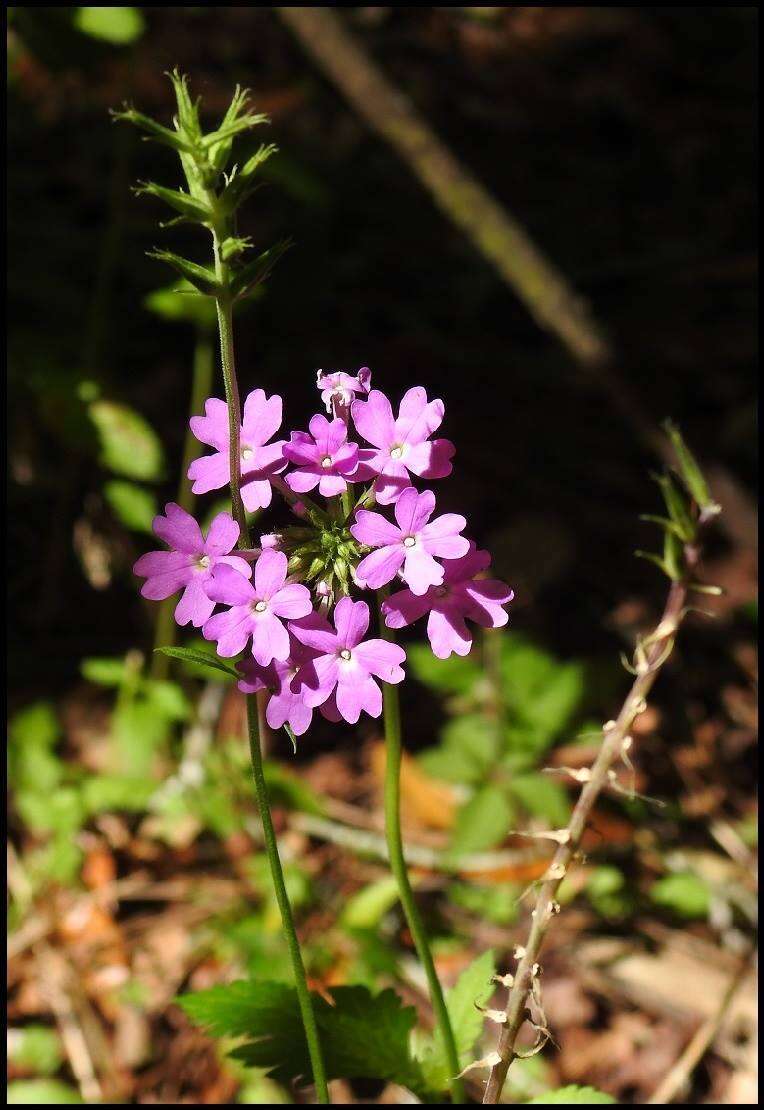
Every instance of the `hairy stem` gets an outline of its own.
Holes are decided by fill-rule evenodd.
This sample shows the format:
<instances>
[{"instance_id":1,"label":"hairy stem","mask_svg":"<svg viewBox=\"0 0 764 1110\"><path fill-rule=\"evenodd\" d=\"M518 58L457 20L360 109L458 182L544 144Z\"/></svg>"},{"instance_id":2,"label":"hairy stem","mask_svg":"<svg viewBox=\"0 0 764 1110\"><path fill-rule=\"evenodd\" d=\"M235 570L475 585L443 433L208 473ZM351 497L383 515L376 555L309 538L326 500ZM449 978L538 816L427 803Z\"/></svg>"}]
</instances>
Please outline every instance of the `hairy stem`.
<instances>
[{"instance_id":1,"label":"hairy stem","mask_svg":"<svg viewBox=\"0 0 764 1110\"><path fill-rule=\"evenodd\" d=\"M210 336L206 330L199 327L194 350L192 384L190 400L190 416L197 414L210 393L214 366L213 349ZM174 620L175 597L170 597L160 603L155 629L154 644L155 650L152 654L151 673L154 678L163 679L167 677L171 661L169 656L157 652L156 648L174 646L177 627ZM193 513L195 498L186 475L195 453L196 440L187 423L184 444L182 468L177 495L177 502L186 512Z\"/></svg>"},{"instance_id":2,"label":"hairy stem","mask_svg":"<svg viewBox=\"0 0 764 1110\"><path fill-rule=\"evenodd\" d=\"M689 584L699 557L698 549L692 544L684 547L685 577L672 583L662 616L649 641L651 647L644 653L637 652L637 675L616 719L604 726L602 747L594 763L583 780L585 784L566 829L558 833L560 844L540 888L532 915L532 924L527 941L517 954L520 958L510 990L496 1052L499 1060L492 1065L483 1100L483 1104L494 1104L499 1101L509 1067L518 1054L515 1047L518 1033L526 1018L526 1008L531 1001L541 970L537 961L551 921L559 909L555 899L558 888L579 851L581 839L593 807L602 790L610 783L612 766L622 755L634 720L646 709L646 699L661 669L671 652L676 634L685 612Z\"/></svg>"},{"instance_id":3,"label":"hairy stem","mask_svg":"<svg viewBox=\"0 0 764 1110\"><path fill-rule=\"evenodd\" d=\"M261 742L263 708L255 694L246 697L249 742L256 796L264 833L266 852L292 964L295 983L314 1079L318 1101L324 1105L330 1102L317 1025L281 864L264 775ZM233 515L240 527L239 548L249 548L249 534L241 492L241 464L240 441L241 410L235 366L232 319L232 302L228 289L229 280L228 265L223 261L219 247L222 237L215 232L213 236L216 274L222 291L216 298L224 385L229 417L230 484Z\"/></svg>"},{"instance_id":4,"label":"hairy stem","mask_svg":"<svg viewBox=\"0 0 764 1110\"><path fill-rule=\"evenodd\" d=\"M384 720L386 752L384 795L385 823L390 865L397 884L400 899L419 959L424 969L428 984L431 1002L446 1054L451 1075L450 1090L453 1102L461 1104L464 1100L463 1084L457 1077L460 1070L459 1056L443 992L436 971L426 932L416 904L405 863L400 816L400 777L402 753L401 724L398 685L383 682ZM380 611L380 630L383 637L391 642L395 640L394 632L387 628ZM379 591L380 605L385 592Z\"/></svg>"}]
</instances>

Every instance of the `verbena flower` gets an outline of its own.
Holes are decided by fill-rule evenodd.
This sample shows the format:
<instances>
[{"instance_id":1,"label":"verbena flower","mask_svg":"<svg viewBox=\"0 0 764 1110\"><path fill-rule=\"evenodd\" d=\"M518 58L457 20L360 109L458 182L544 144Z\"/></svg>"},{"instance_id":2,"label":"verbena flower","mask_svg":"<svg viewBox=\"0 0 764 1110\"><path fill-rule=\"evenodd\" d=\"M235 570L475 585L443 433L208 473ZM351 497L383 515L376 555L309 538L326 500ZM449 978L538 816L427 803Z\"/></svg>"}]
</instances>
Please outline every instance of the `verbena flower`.
<instances>
[{"instance_id":1,"label":"verbena flower","mask_svg":"<svg viewBox=\"0 0 764 1110\"><path fill-rule=\"evenodd\" d=\"M242 677L238 683L238 689L245 694L266 690L270 695L266 708L266 719L271 728L276 729L288 724L295 736L302 736L311 725L314 709L306 704L300 692L292 689L292 684L303 665L315 657L316 653L290 636L290 656L284 661L273 660L268 666L263 667L250 657L237 664ZM339 719L333 697L320 707L321 713L333 722Z\"/></svg>"},{"instance_id":2,"label":"verbena flower","mask_svg":"<svg viewBox=\"0 0 764 1110\"><path fill-rule=\"evenodd\" d=\"M140 590L143 597L152 600L164 600L182 589L183 593L175 610L175 619L179 625L191 624L200 628L214 611L215 603L206 592L214 570L224 564L245 581L251 574L251 568L244 558L228 554L235 548L239 535L239 526L227 512L221 512L211 521L206 540L197 521L177 504L169 502L165 507L165 515L158 515L153 522L154 533L171 548L167 551L152 551L138 559L133 568L134 574L147 578Z\"/></svg>"},{"instance_id":3,"label":"verbena flower","mask_svg":"<svg viewBox=\"0 0 764 1110\"><path fill-rule=\"evenodd\" d=\"M249 512L269 506L272 496L270 477L284 470L287 464L283 456L284 439L269 443L282 423L282 398L276 394L268 398L262 389L256 389L247 396L244 404L240 438L241 495L245 506ZM223 401L212 397L205 402L205 416L192 418L189 423L194 436L201 442L215 448L215 453L196 459L189 468L188 477L193 481L192 492L199 494L227 486L230 480L228 405Z\"/></svg>"},{"instance_id":4,"label":"verbena flower","mask_svg":"<svg viewBox=\"0 0 764 1110\"><path fill-rule=\"evenodd\" d=\"M306 493L318 486L319 493L327 498L343 494L347 489L347 483L358 467L358 444L347 442L348 429L345 422L338 418L330 421L320 414L312 417L309 424L310 434L303 432L292 432L290 440L283 448L283 456L299 468L285 475L285 480L292 490L299 493Z\"/></svg>"},{"instance_id":5,"label":"verbena flower","mask_svg":"<svg viewBox=\"0 0 764 1110\"><path fill-rule=\"evenodd\" d=\"M379 504L392 504L411 483L410 472L421 478L432 479L448 476L452 469L451 459L455 451L453 444L444 438L430 441L430 437L443 421L444 407L442 400L427 401L426 391L421 387L413 387L406 392L400 404L399 415L395 420L389 399L378 390L372 390L367 401L356 400L350 408L356 431L375 449L362 449L360 455L359 478L365 480L367 476L375 478L374 489Z\"/></svg>"},{"instance_id":6,"label":"verbena flower","mask_svg":"<svg viewBox=\"0 0 764 1110\"><path fill-rule=\"evenodd\" d=\"M262 552L254 566L254 584L229 567L220 567L206 587L211 600L230 606L227 610L210 617L203 626L204 639L216 640L218 654L224 657L233 657L243 650L251 638L252 654L259 664L266 666L273 660L285 661L289 655L289 635L282 619L300 618L311 612L312 606L309 589L298 583L285 584L288 559L283 552L271 549Z\"/></svg>"},{"instance_id":7,"label":"verbena flower","mask_svg":"<svg viewBox=\"0 0 764 1110\"><path fill-rule=\"evenodd\" d=\"M444 568L435 558L455 559L466 554L469 549L469 541L459 534L466 526L465 518L456 514L443 514L428 524L435 507L435 497L431 491L418 492L410 486L401 493L393 508L397 526L379 514L362 509L356 513L356 523L349 529L353 537L366 546L376 548L358 564L355 577L374 590L390 582L402 567L402 577L415 595L423 595L430 586L442 584L444 577Z\"/></svg>"},{"instance_id":8,"label":"verbena flower","mask_svg":"<svg viewBox=\"0 0 764 1110\"><path fill-rule=\"evenodd\" d=\"M317 385L321 393L321 399L324 404L328 414L338 416L347 421L351 404L356 394L368 394L370 388L371 372L368 367L362 367L354 377L344 372L325 373L322 369L317 372Z\"/></svg>"},{"instance_id":9,"label":"verbena flower","mask_svg":"<svg viewBox=\"0 0 764 1110\"><path fill-rule=\"evenodd\" d=\"M507 624L508 615L503 607L513 599L514 593L506 584L498 580L476 577L490 566L491 558L487 551L477 550L471 542L469 552L461 558L444 563L444 583L429 588L424 594L418 596L408 589L399 590L383 602L382 609L387 627L396 629L409 625L429 612L427 633L434 654L440 658L448 658L453 652L464 657L472 647L472 636L465 622L467 618L484 627L497 628Z\"/></svg>"},{"instance_id":10,"label":"verbena flower","mask_svg":"<svg viewBox=\"0 0 764 1110\"><path fill-rule=\"evenodd\" d=\"M334 609L334 629L324 617L315 613L305 620L291 623L292 634L302 643L317 652L315 658L302 666L293 683L307 706L322 706L334 692L338 713L349 723L356 724L362 710L377 718L382 712L382 693L374 677L390 683L398 683L405 677L401 665L405 659L405 652L399 645L377 638L363 640L369 624L369 609L365 602L343 597Z\"/></svg>"}]
</instances>

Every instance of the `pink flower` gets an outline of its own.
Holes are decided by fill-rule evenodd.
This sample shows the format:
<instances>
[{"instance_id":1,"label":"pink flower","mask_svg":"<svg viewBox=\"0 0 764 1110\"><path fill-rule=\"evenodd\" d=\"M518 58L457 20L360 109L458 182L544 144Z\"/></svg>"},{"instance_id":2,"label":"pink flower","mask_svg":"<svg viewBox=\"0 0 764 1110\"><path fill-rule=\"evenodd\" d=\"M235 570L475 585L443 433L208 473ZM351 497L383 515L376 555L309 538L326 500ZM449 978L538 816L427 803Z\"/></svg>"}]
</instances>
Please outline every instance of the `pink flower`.
<instances>
[{"instance_id":1,"label":"pink flower","mask_svg":"<svg viewBox=\"0 0 764 1110\"><path fill-rule=\"evenodd\" d=\"M281 619L291 619L306 616L312 608L309 590L302 584L285 584L287 572L287 556L282 552L270 549L262 552L254 567L254 585L235 571L225 566L219 569L207 587L208 595L215 601L232 607L214 615L203 625L204 639L217 641L218 654L224 657L233 657L244 649L248 641L252 638L252 654L259 664L266 667L273 660L286 660L289 655L289 635Z\"/></svg>"},{"instance_id":2,"label":"pink flower","mask_svg":"<svg viewBox=\"0 0 764 1110\"><path fill-rule=\"evenodd\" d=\"M429 611L427 631L433 653L440 658L447 658L453 653L465 656L472 646L472 637L465 623L465 616L483 627L501 627L507 623L508 615L503 607L513 599L514 593L508 586L498 580L475 577L490 566L490 555L485 551L477 550L471 542L470 550L464 557L445 563L443 584L430 587L424 595L417 596L407 589L394 593L382 605L386 625L390 628L399 628L409 625Z\"/></svg>"},{"instance_id":3,"label":"pink flower","mask_svg":"<svg viewBox=\"0 0 764 1110\"><path fill-rule=\"evenodd\" d=\"M362 709L375 718L382 712L382 693L373 676L390 683L398 683L405 677L401 665L405 659L405 652L400 646L381 639L362 640L369 626L369 609L365 602L343 597L334 610L335 630L320 614L314 614L303 621L292 623L290 627L294 636L317 653L315 658L303 666L293 682L307 705L314 707L324 705L336 691L336 709L348 723L357 723Z\"/></svg>"},{"instance_id":4,"label":"pink flower","mask_svg":"<svg viewBox=\"0 0 764 1110\"><path fill-rule=\"evenodd\" d=\"M286 482L296 493L305 493L318 486L321 495L328 498L344 493L347 488L347 479L356 471L358 459L358 444L347 442L347 424L340 418L328 421L323 415L314 415L309 424L310 434L303 432L291 432L291 440L283 449L284 457L297 465L298 469L286 475Z\"/></svg>"},{"instance_id":5,"label":"pink flower","mask_svg":"<svg viewBox=\"0 0 764 1110\"><path fill-rule=\"evenodd\" d=\"M347 421L351 403L356 393L369 394L371 373L368 367L362 367L354 377L342 371L328 374L319 369L317 376L317 385L321 392L321 398L329 415L333 415Z\"/></svg>"},{"instance_id":6,"label":"pink flower","mask_svg":"<svg viewBox=\"0 0 764 1110\"><path fill-rule=\"evenodd\" d=\"M286 468L282 452L285 441L268 442L282 424L282 398L276 395L268 398L262 389L255 389L245 399L240 436L240 466L242 478L242 499L248 511L266 507L271 503L272 492L269 478ZM227 486L230 480L228 409L227 403L212 397L205 402L205 416L192 418L189 423L193 434L199 441L215 448L215 453L196 459L189 468L188 476L193 482L193 492L199 494Z\"/></svg>"},{"instance_id":7,"label":"pink flower","mask_svg":"<svg viewBox=\"0 0 764 1110\"><path fill-rule=\"evenodd\" d=\"M410 473L429 479L444 477L452 472L451 460L455 450L453 444L446 439L428 440L441 423L444 415L444 403L438 399L428 403L426 391L421 387L413 387L407 391L401 402L398 419L394 419L389 399L377 390L371 390L368 401L355 401L350 408L358 434L374 446L374 450L364 449L360 452L359 480L375 477L375 494L379 504L390 504L397 500L403 489L411 484Z\"/></svg>"},{"instance_id":8,"label":"pink flower","mask_svg":"<svg viewBox=\"0 0 764 1110\"><path fill-rule=\"evenodd\" d=\"M206 541L196 520L174 502L165 505L165 516L159 515L152 521L155 534L169 546L170 550L149 552L138 559L133 568L134 574L147 578L140 591L149 600L164 600L183 588L183 593L175 610L175 619L179 625L191 624L200 628L213 612L215 603L208 596L206 590L215 569L226 564L231 573L248 579L252 570L244 558L229 555L239 538L239 526L227 512L221 512L211 522Z\"/></svg>"},{"instance_id":9,"label":"pink flower","mask_svg":"<svg viewBox=\"0 0 764 1110\"><path fill-rule=\"evenodd\" d=\"M402 566L404 580L415 595L424 595L430 586L442 584L445 570L434 556L455 560L469 551L469 540L457 534L466 526L465 518L456 514L445 514L428 523L435 507L435 496L430 490L420 494L412 487L408 487L401 494L394 506L397 527L379 514L359 509L350 533L361 543L377 549L363 559L356 569L356 579L374 590L391 581Z\"/></svg>"},{"instance_id":10,"label":"pink flower","mask_svg":"<svg viewBox=\"0 0 764 1110\"><path fill-rule=\"evenodd\" d=\"M238 683L239 691L250 694L266 689L271 695L266 706L266 719L271 728L278 729L287 724L296 736L302 735L309 729L314 709L307 705L299 692L293 691L291 687L302 666L314 658L317 653L290 636L290 656L284 661L273 660L267 667L260 666L253 658L247 658L237 665L243 677ZM336 705L332 707L328 702L320 707L322 714L334 721L338 720Z\"/></svg>"}]
</instances>

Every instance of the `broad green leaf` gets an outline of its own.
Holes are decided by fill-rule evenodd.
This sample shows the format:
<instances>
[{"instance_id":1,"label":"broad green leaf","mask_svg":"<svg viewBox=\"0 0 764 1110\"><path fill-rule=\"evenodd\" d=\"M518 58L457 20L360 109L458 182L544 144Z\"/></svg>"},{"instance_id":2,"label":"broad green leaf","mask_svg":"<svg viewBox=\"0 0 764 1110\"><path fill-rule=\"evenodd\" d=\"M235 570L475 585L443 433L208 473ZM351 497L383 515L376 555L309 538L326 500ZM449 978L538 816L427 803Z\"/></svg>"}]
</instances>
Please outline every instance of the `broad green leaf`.
<instances>
[{"instance_id":1,"label":"broad green leaf","mask_svg":"<svg viewBox=\"0 0 764 1110\"><path fill-rule=\"evenodd\" d=\"M7 1104L12 1105L30 1104L39 1106L83 1102L79 1094L74 1088L63 1082L53 1078L41 1079L16 1080L9 1083L7 1089Z\"/></svg>"},{"instance_id":2,"label":"broad green leaf","mask_svg":"<svg viewBox=\"0 0 764 1110\"><path fill-rule=\"evenodd\" d=\"M162 647L154 649L157 652L178 659L190 664L215 669L237 679L241 677L235 668L223 662L216 656L200 650L184 647Z\"/></svg>"},{"instance_id":3,"label":"broad green leaf","mask_svg":"<svg viewBox=\"0 0 764 1110\"><path fill-rule=\"evenodd\" d=\"M320 816L325 812L321 799L307 784L301 777L277 763L269 760L264 763L264 775L271 799L276 804L280 804L303 812Z\"/></svg>"},{"instance_id":4,"label":"broad green leaf","mask_svg":"<svg viewBox=\"0 0 764 1110\"><path fill-rule=\"evenodd\" d=\"M578 1104L582 1105L595 1104L615 1104L616 1100L611 1096L592 1087L582 1087L572 1085L544 1093L529 1100L527 1104Z\"/></svg>"},{"instance_id":5,"label":"broad green leaf","mask_svg":"<svg viewBox=\"0 0 764 1110\"><path fill-rule=\"evenodd\" d=\"M180 686L171 681L165 680L148 679L143 682L142 690L147 700L156 711L169 720L180 721L188 718L191 711L191 706Z\"/></svg>"},{"instance_id":6,"label":"broad green leaf","mask_svg":"<svg viewBox=\"0 0 764 1110\"><path fill-rule=\"evenodd\" d=\"M51 1075L58 1071L64 1059L59 1036L55 1028L43 1025L31 1024L8 1031L8 1059L15 1066L32 1072L37 1075Z\"/></svg>"},{"instance_id":7,"label":"broad green leaf","mask_svg":"<svg viewBox=\"0 0 764 1110\"><path fill-rule=\"evenodd\" d=\"M426 1092L421 1070L410 1054L409 1039L415 1020L415 1010L404 1006L392 989L374 995L365 987L336 987L331 991L333 1006L316 994L313 999L328 1078L374 1078L399 1083L421 1096ZM232 1052L233 1057L248 1065L265 1068L268 1075L285 1084L298 1080L305 1082L312 1072L294 987L274 982L239 982L181 998L179 1002L193 1020L218 1035L247 1036L255 1039Z\"/></svg>"},{"instance_id":8,"label":"broad green leaf","mask_svg":"<svg viewBox=\"0 0 764 1110\"><path fill-rule=\"evenodd\" d=\"M549 776L538 772L530 772L522 774L514 774L508 784L508 787L514 797L529 814L546 819L553 827L560 827L566 824L570 814L570 805L567 794L563 786Z\"/></svg>"},{"instance_id":9,"label":"broad green leaf","mask_svg":"<svg viewBox=\"0 0 764 1110\"><path fill-rule=\"evenodd\" d=\"M104 495L116 517L130 530L152 534L152 521L158 512L156 496L153 492L133 483L115 479L105 483L103 489Z\"/></svg>"},{"instance_id":10,"label":"broad green leaf","mask_svg":"<svg viewBox=\"0 0 764 1110\"><path fill-rule=\"evenodd\" d=\"M89 407L89 413L98 433L101 451L100 462L108 469L131 478L150 481L157 480L163 475L164 459L161 444L156 434L143 417L127 406L104 400L96 400Z\"/></svg>"},{"instance_id":11,"label":"broad green leaf","mask_svg":"<svg viewBox=\"0 0 764 1110\"><path fill-rule=\"evenodd\" d=\"M80 7L75 10L74 24L77 29L88 36L119 46L128 45L136 40L145 32L145 22L139 8L132 7L106 6L104 7Z\"/></svg>"},{"instance_id":12,"label":"broad green leaf","mask_svg":"<svg viewBox=\"0 0 764 1110\"><path fill-rule=\"evenodd\" d=\"M124 657L93 657L80 661L80 673L89 681L98 685L118 687L128 678L128 669Z\"/></svg>"},{"instance_id":13,"label":"broad green leaf","mask_svg":"<svg viewBox=\"0 0 764 1110\"><path fill-rule=\"evenodd\" d=\"M408 650L407 660L411 674L422 683L439 692L463 694L469 692L481 676L481 669L471 658L453 655L443 661L434 656L428 645L414 644Z\"/></svg>"},{"instance_id":14,"label":"broad green leaf","mask_svg":"<svg viewBox=\"0 0 764 1110\"><path fill-rule=\"evenodd\" d=\"M347 928L360 929L371 929L376 927L384 916L398 900L398 890L396 880L391 877L385 877L364 887L350 898L345 905L341 917L341 924Z\"/></svg>"},{"instance_id":15,"label":"broad green leaf","mask_svg":"<svg viewBox=\"0 0 764 1110\"><path fill-rule=\"evenodd\" d=\"M494 847L505 838L511 827L513 819L513 810L503 790L496 785L487 784L476 792L470 800L460 809L452 835L451 848L451 855L459 855L483 851Z\"/></svg>"},{"instance_id":16,"label":"broad green leaf","mask_svg":"<svg viewBox=\"0 0 764 1110\"><path fill-rule=\"evenodd\" d=\"M26 825L34 832L49 832L68 835L80 828L84 820L84 811L79 791L72 787L59 786L52 792L25 789L16 794L16 806Z\"/></svg>"},{"instance_id":17,"label":"broad green leaf","mask_svg":"<svg viewBox=\"0 0 764 1110\"><path fill-rule=\"evenodd\" d=\"M32 850L25 858L28 873L33 886L51 881L66 885L72 884L79 874L82 864L82 852L72 835L77 828L70 828L61 832L57 832L51 841L40 848Z\"/></svg>"},{"instance_id":18,"label":"broad green leaf","mask_svg":"<svg viewBox=\"0 0 764 1110\"><path fill-rule=\"evenodd\" d=\"M609 919L617 919L625 916L632 910L634 900L626 886L623 874L619 869L611 865L601 865L593 870L587 881L586 894L594 909L602 916Z\"/></svg>"},{"instance_id":19,"label":"broad green leaf","mask_svg":"<svg viewBox=\"0 0 764 1110\"><path fill-rule=\"evenodd\" d=\"M486 771L497 761L498 740L496 723L485 715L476 713L457 716L448 721L441 732L442 744L420 755L420 761L429 773L446 781L476 784L484 779Z\"/></svg>"},{"instance_id":20,"label":"broad green leaf","mask_svg":"<svg viewBox=\"0 0 764 1110\"><path fill-rule=\"evenodd\" d=\"M522 891L516 884L503 883L499 886L494 885L484 886L469 882L453 882L448 889L449 900L463 908L477 917L504 926L512 924L517 920L519 909L519 898Z\"/></svg>"},{"instance_id":21,"label":"broad green leaf","mask_svg":"<svg viewBox=\"0 0 764 1110\"><path fill-rule=\"evenodd\" d=\"M469 1062L474 1046L482 1031L484 1019L478 1007L485 1006L494 991L492 977L496 970L493 951L488 950L470 965L460 976L455 986L446 993L446 1003L461 1065L465 1066ZM433 1090L445 1090L451 1077L447 1058L440 1031L438 1030L432 1035L419 1038L420 1046L417 1056L428 1084Z\"/></svg>"},{"instance_id":22,"label":"broad green leaf","mask_svg":"<svg viewBox=\"0 0 764 1110\"><path fill-rule=\"evenodd\" d=\"M63 764L53 750L59 737L59 724L52 706L49 702L39 701L18 712L11 721L9 729L9 778L11 784L18 793L26 790L45 794L54 789L61 779L64 769Z\"/></svg>"},{"instance_id":23,"label":"broad green leaf","mask_svg":"<svg viewBox=\"0 0 764 1110\"><path fill-rule=\"evenodd\" d=\"M167 718L157 713L155 707L150 702L140 699L116 708L112 719L113 733L117 751L117 770L125 775L140 778L150 776L155 754L167 739L170 730Z\"/></svg>"},{"instance_id":24,"label":"broad green leaf","mask_svg":"<svg viewBox=\"0 0 764 1110\"><path fill-rule=\"evenodd\" d=\"M517 723L531 729L548 745L569 721L580 703L583 693L583 667L577 663L559 663L539 648L512 634L506 634L503 640L501 665L503 690L510 717L517 718Z\"/></svg>"},{"instance_id":25,"label":"broad green leaf","mask_svg":"<svg viewBox=\"0 0 764 1110\"><path fill-rule=\"evenodd\" d=\"M697 875L690 872L685 872L666 876L656 881L650 889L650 897L657 904L688 918L702 918L707 916L710 906L711 892L706 882Z\"/></svg>"}]
</instances>

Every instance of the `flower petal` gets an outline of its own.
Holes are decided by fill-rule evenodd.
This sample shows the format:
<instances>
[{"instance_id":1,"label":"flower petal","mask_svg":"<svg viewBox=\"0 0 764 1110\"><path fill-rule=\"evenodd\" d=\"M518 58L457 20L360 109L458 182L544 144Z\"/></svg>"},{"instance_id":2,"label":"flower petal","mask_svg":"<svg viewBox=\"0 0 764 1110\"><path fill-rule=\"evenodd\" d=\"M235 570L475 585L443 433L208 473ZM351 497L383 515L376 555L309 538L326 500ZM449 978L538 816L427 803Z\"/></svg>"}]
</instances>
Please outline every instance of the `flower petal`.
<instances>
[{"instance_id":1,"label":"flower petal","mask_svg":"<svg viewBox=\"0 0 764 1110\"><path fill-rule=\"evenodd\" d=\"M423 616L429 611L433 603L433 594L431 590L422 595L415 595L407 588L394 593L383 602L382 609L387 627L397 629L407 626Z\"/></svg>"},{"instance_id":2,"label":"flower petal","mask_svg":"<svg viewBox=\"0 0 764 1110\"><path fill-rule=\"evenodd\" d=\"M283 552L272 549L265 549L255 563L254 572L255 593L259 599L268 601L283 585L286 578L288 561L286 556Z\"/></svg>"},{"instance_id":3,"label":"flower petal","mask_svg":"<svg viewBox=\"0 0 764 1110\"><path fill-rule=\"evenodd\" d=\"M294 619L307 616L312 611L312 602L309 589L300 583L292 583L284 586L272 595L269 604L269 610L279 617L289 619Z\"/></svg>"},{"instance_id":4,"label":"flower petal","mask_svg":"<svg viewBox=\"0 0 764 1110\"><path fill-rule=\"evenodd\" d=\"M215 602L235 606L245 606L250 604L256 597L255 591L247 578L225 563L218 563L213 570L211 576L205 584L205 591L208 597Z\"/></svg>"},{"instance_id":5,"label":"flower petal","mask_svg":"<svg viewBox=\"0 0 764 1110\"><path fill-rule=\"evenodd\" d=\"M302 644L319 652L329 654L336 653L338 646L338 640L337 633L324 616L317 612L312 612L306 617L290 622L290 630L294 637Z\"/></svg>"},{"instance_id":6,"label":"flower petal","mask_svg":"<svg viewBox=\"0 0 764 1110\"><path fill-rule=\"evenodd\" d=\"M245 647L252 631L252 617L248 606L238 606L211 616L202 628L202 634L206 640L213 640L217 642L217 652L221 657L230 658L240 653Z\"/></svg>"},{"instance_id":7,"label":"flower petal","mask_svg":"<svg viewBox=\"0 0 764 1110\"><path fill-rule=\"evenodd\" d=\"M388 447L394 443L395 429L391 405L387 397L378 390L371 390L368 401L354 401L351 407L352 417L356 428L360 435L370 443L379 448Z\"/></svg>"},{"instance_id":8,"label":"flower petal","mask_svg":"<svg viewBox=\"0 0 764 1110\"><path fill-rule=\"evenodd\" d=\"M406 652L400 645L378 638L367 640L357 645L353 652L354 656L367 672L389 683L399 683L405 676L401 665L406 659Z\"/></svg>"},{"instance_id":9,"label":"flower petal","mask_svg":"<svg viewBox=\"0 0 764 1110\"><path fill-rule=\"evenodd\" d=\"M259 447L266 443L276 432L282 423L282 398L276 394L267 399L265 392L261 389L256 389L247 396L244 404L242 426L242 439L252 447Z\"/></svg>"},{"instance_id":10,"label":"flower petal","mask_svg":"<svg viewBox=\"0 0 764 1110\"><path fill-rule=\"evenodd\" d=\"M400 529L380 514L366 510L361 509L356 512L355 522L350 529L351 535L360 542L371 547L377 547L399 543L401 539Z\"/></svg>"},{"instance_id":11,"label":"flower petal","mask_svg":"<svg viewBox=\"0 0 764 1110\"><path fill-rule=\"evenodd\" d=\"M218 556L226 555L233 550L238 540L240 532L239 526L230 513L224 511L216 515L209 527L207 537L203 547L205 553Z\"/></svg>"},{"instance_id":12,"label":"flower petal","mask_svg":"<svg viewBox=\"0 0 764 1110\"><path fill-rule=\"evenodd\" d=\"M205 591L201 575L196 575L189 583L182 595L175 609L175 619L180 627L190 623L197 628L201 628L214 612L215 602L211 600Z\"/></svg>"},{"instance_id":13,"label":"flower petal","mask_svg":"<svg viewBox=\"0 0 764 1110\"><path fill-rule=\"evenodd\" d=\"M334 615L338 644L343 648L353 649L360 643L369 626L369 609L367 604L363 601L354 602L350 597L343 597L336 605Z\"/></svg>"},{"instance_id":14,"label":"flower petal","mask_svg":"<svg viewBox=\"0 0 764 1110\"><path fill-rule=\"evenodd\" d=\"M205 416L191 418L189 425L194 435L200 442L214 447L219 451L227 451L229 439L228 407L225 401L215 398L210 398L205 401Z\"/></svg>"},{"instance_id":15,"label":"flower petal","mask_svg":"<svg viewBox=\"0 0 764 1110\"><path fill-rule=\"evenodd\" d=\"M448 606L441 609L433 609L430 614L427 625L427 632L433 652L437 657L443 659L447 658L453 653L463 656L468 654L472 644L472 638L462 616L454 606Z\"/></svg>"},{"instance_id":16,"label":"flower petal","mask_svg":"<svg viewBox=\"0 0 764 1110\"><path fill-rule=\"evenodd\" d=\"M356 578L359 583L364 583L374 590L391 581L405 560L405 549L402 544L384 546L375 550L365 557L358 565L356 569Z\"/></svg>"},{"instance_id":17,"label":"flower petal","mask_svg":"<svg viewBox=\"0 0 764 1110\"><path fill-rule=\"evenodd\" d=\"M435 496L429 489L419 494L415 488L410 486L403 490L395 504L394 512L403 536L414 535L423 529L435 508Z\"/></svg>"},{"instance_id":18,"label":"flower petal","mask_svg":"<svg viewBox=\"0 0 764 1110\"><path fill-rule=\"evenodd\" d=\"M152 526L156 535L166 543L172 549L190 554L196 554L204 551L204 542L199 524L190 514L174 503L168 503L165 507L165 516L160 515L155 518Z\"/></svg>"},{"instance_id":19,"label":"flower petal","mask_svg":"<svg viewBox=\"0 0 764 1110\"><path fill-rule=\"evenodd\" d=\"M223 452L218 452L212 455L203 456L193 461L188 469L187 476L192 482L192 491L197 494L202 494L227 486L230 479L230 470L228 449Z\"/></svg>"},{"instance_id":20,"label":"flower petal","mask_svg":"<svg viewBox=\"0 0 764 1110\"><path fill-rule=\"evenodd\" d=\"M268 609L261 613L253 613L252 653L256 661L264 666L275 660L286 660L289 655L289 638L287 630L277 616Z\"/></svg>"},{"instance_id":21,"label":"flower petal","mask_svg":"<svg viewBox=\"0 0 764 1110\"><path fill-rule=\"evenodd\" d=\"M414 594L419 595L425 594L430 586L435 586L442 583L444 573L443 568L428 552L418 545L408 550L405 559L403 574L404 580Z\"/></svg>"},{"instance_id":22,"label":"flower petal","mask_svg":"<svg viewBox=\"0 0 764 1110\"><path fill-rule=\"evenodd\" d=\"M407 447L405 456L406 464L409 470L418 476L428 479L433 479L445 477L451 473L453 468L451 460L455 453L455 446L448 439L438 439L433 441L427 441L411 445Z\"/></svg>"}]
</instances>

